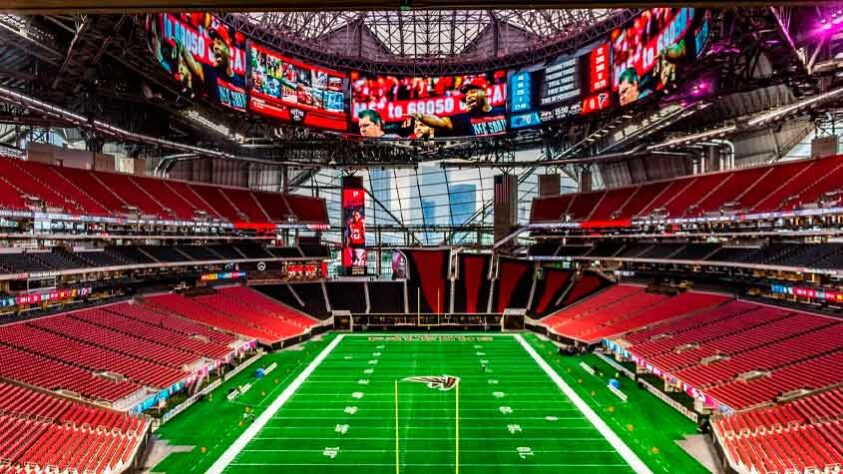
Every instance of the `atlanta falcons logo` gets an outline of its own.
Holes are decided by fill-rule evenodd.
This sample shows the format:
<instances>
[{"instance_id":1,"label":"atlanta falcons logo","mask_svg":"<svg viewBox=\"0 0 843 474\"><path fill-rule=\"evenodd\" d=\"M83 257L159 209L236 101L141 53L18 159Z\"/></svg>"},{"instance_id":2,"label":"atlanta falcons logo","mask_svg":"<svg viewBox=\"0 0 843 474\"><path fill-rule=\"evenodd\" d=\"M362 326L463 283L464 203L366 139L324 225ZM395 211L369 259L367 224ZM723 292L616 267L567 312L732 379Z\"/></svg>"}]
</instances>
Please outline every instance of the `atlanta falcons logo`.
<instances>
[{"instance_id":1,"label":"atlanta falcons logo","mask_svg":"<svg viewBox=\"0 0 843 474\"><path fill-rule=\"evenodd\" d=\"M460 379L457 377L446 375L440 376L416 376L404 378L403 381L422 383L426 384L427 387L433 389L437 389L441 391L448 391L454 388L458 383Z\"/></svg>"}]
</instances>

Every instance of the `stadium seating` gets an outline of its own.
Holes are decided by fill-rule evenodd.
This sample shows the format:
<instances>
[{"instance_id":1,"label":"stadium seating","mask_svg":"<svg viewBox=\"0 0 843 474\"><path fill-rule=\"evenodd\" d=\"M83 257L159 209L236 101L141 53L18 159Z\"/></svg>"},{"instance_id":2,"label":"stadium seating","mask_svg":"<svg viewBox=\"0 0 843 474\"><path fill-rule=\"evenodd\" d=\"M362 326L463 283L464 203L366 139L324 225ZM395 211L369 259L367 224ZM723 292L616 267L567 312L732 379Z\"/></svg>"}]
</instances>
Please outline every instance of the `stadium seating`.
<instances>
[{"instance_id":1,"label":"stadium seating","mask_svg":"<svg viewBox=\"0 0 843 474\"><path fill-rule=\"evenodd\" d=\"M167 294L154 296L146 299L144 303L154 309L191 320L211 327L237 334L266 343L272 343L277 341L278 337L252 324L248 321L242 321L198 303L191 299L178 294Z\"/></svg>"},{"instance_id":2,"label":"stadium seating","mask_svg":"<svg viewBox=\"0 0 843 474\"><path fill-rule=\"evenodd\" d=\"M297 247L273 248L269 249L258 244L238 243L206 246L194 245L130 245L112 246L96 249L78 249L72 252L62 248L21 250L17 249L0 249L0 273L30 273L105 267L165 263L181 263L198 261L238 260L249 259L300 258L302 255Z\"/></svg>"},{"instance_id":3,"label":"stadium seating","mask_svg":"<svg viewBox=\"0 0 843 474\"><path fill-rule=\"evenodd\" d=\"M223 289L217 293L190 298L177 294L156 295L145 300L151 308L165 311L170 314L189 319L216 328L256 339L263 343L271 344L306 333L311 328L318 322L309 316L280 303L273 301L251 289L232 287Z\"/></svg>"},{"instance_id":4,"label":"stadium seating","mask_svg":"<svg viewBox=\"0 0 843 474\"><path fill-rule=\"evenodd\" d=\"M769 375L756 378L747 381L737 380L711 388L705 392L725 404L736 409L743 409L766 403L792 391L799 390L816 390L840 382L840 367L843 367L843 352L837 352L805 360L799 363L788 365L772 371Z\"/></svg>"},{"instance_id":5,"label":"stadium seating","mask_svg":"<svg viewBox=\"0 0 843 474\"><path fill-rule=\"evenodd\" d=\"M4 344L29 352L71 364L95 373L104 372L123 376L136 383L158 389L166 388L185 378L187 374L177 369L84 342L74 338L84 336L76 329L63 329L60 323L56 329L56 334L43 328L53 326L46 322L53 318L45 318L34 322L34 324L15 324L0 327L0 344ZM66 332L74 337L61 336Z\"/></svg>"},{"instance_id":6,"label":"stadium seating","mask_svg":"<svg viewBox=\"0 0 843 474\"><path fill-rule=\"evenodd\" d=\"M243 296L234 296L230 294L220 293L198 297L194 300L236 319L249 322L276 336L276 341L299 335L315 323L305 316L294 313L292 309L288 312L276 311L269 312L256 305L255 298L249 299Z\"/></svg>"},{"instance_id":7,"label":"stadium seating","mask_svg":"<svg viewBox=\"0 0 843 474\"><path fill-rule=\"evenodd\" d=\"M12 210L49 210L75 215L123 217L130 214L138 214L152 218L168 220L188 220L205 216L227 219L232 222L295 222L323 224L329 222L323 199L253 191L245 189L196 184L125 175L125 174L60 167L0 156L0 208Z\"/></svg>"},{"instance_id":8,"label":"stadium seating","mask_svg":"<svg viewBox=\"0 0 843 474\"><path fill-rule=\"evenodd\" d=\"M132 304L126 303L106 307L107 311L114 312L124 316L154 327L167 329L174 333L180 334L187 337L219 346L229 347L236 341L236 337L228 333L222 332L201 324L196 323L180 317L174 317L166 313L153 310L142 304Z\"/></svg>"},{"instance_id":9,"label":"stadium seating","mask_svg":"<svg viewBox=\"0 0 843 474\"><path fill-rule=\"evenodd\" d=\"M97 376L91 371L80 368L73 365L4 345L0 345L0 376L23 383L55 391L70 391L88 399L115 402L139 391L142 387L132 382L126 381L119 381Z\"/></svg>"},{"instance_id":10,"label":"stadium seating","mask_svg":"<svg viewBox=\"0 0 843 474\"><path fill-rule=\"evenodd\" d=\"M740 246L721 246L715 243L681 242L631 242L600 241L591 246L575 245L565 246L552 242L538 242L530 248L530 255L580 257L598 259L639 259L675 261L680 260L695 260L715 263L720 262L820 269L843 269L843 243L796 243L776 242L763 245L759 244Z\"/></svg>"},{"instance_id":11,"label":"stadium seating","mask_svg":"<svg viewBox=\"0 0 843 474\"><path fill-rule=\"evenodd\" d=\"M542 324L557 334L588 343L597 342L603 338L617 335L679 316L724 303L728 298L724 296L706 293L686 292L673 297L662 294L646 293L643 287L622 284L614 286L592 297L554 313L542 320Z\"/></svg>"},{"instance_id":12,"label":"stadium seating","mask_svg":"<svg viewBox=\"0 0 843 474\"><path fill-rule=\"evenodd\" d=\"M151 362L178 369L186 367L199 361L199 357L186 351L126 334L86 322L91 318L109 318L111 314L103 314L102 309L96 308L75 313L66 314L34 321L30 324L41 329L47 330L79 341Z\"/></svg>"},{"instance_id":13,"label":"stadium seating","mask_svg":"<svg viewBox=\"0 0 843 474\"><path fill-rule=\"evenodd\" d=\"M296 310L277 301L271 299L261 293L249 288L241 286L234 286L220 289L219 292L222 296L239 302L246 306L283 320L302 329L309 329L317 322L314 318L300 311Z\"/></svg>"},{"instance_id":14,"label":"stadium seating","mask_svg":"<svg viewBox=\"0 0 843 474\"><path fill-rule=\"evenodd\" d=\"M74 313L69 316L73 318L97 325L97 326L150 342L160 344L211 359L226 359L231 353L231 349L223 345L207 342L160 327L153 326L122 315L123 311L132 306L126 303L104 307L103 310L91 310Z\"/></svg>"},{"instance_id":15,"label":"stadium seating","mask_svg":"<svg viewBox=\"0 0 843 474\"><path fill-rule=\"evenodd\" d=\"M23 418L36 418L41 421L68 426L78 429L97 431L105 431L136 435L142 433L146 421L142 418L111 410L104 409L67 400L23 387L0 382L0 414L7 416Z\"/></svg>"},{"instance_id":16,"label":"stadium seating","mask_svg":"<svg viewBox=\"0 0 843 474\"><path fill-rule=\"evenodd\" d=\"M10 470L17 466L26 466L26 470L9 472L76 472L95 473L118 472L131 460L143 439L142 434L147 430L149 423L143 418L122 414L101 408L95 408L5 383L0 383L0 457Z\"/></svg>"},{"instance_id":17,"label":"stadium seating","mask_svg":"<svg viewBox=\"0 0 843 474\"><path fill-rule=\"evenodd\" d=\"M833 472L834 467L839 467L843 453L843 387L820 392L788 402L715 419L712 425L718 440L724 447L730 460L744 469L753 469L757 472L809 472L814 468L818 472Z\"/></svg>"},{"instance_id":18,"label":"stadium seating","mask_svg":"<svg viewBox=\"0 0 843 474\"><path fill-rule=\"evenodd\" d=\"M630 353L658 369L703 391L729 407L738 410L769 402L791 391L804 389L813 390L839 382L839 369L843 354L839 345L843 337L843 323L832 318L740 301L733 301L698 313L665 321L652 327L635 331L623 336Z\"/></svg>"},{"instance_id":19,"label":"stadium seating","mask_svg":"<svg viewBox=\"0 0 843 474\"><path fill-rule=\"evenodd\" d=\"M531 222L546 222L563 221L567 217L575 221L590 221L625 220L651 217L676 218L718 215L722 212L744 214L789 210L836 204L840 197L829 198L843 186L843 156L801 161L686 177L588 193L570 194L534 199L531 211Z\"/></svg>"}]
</instances>

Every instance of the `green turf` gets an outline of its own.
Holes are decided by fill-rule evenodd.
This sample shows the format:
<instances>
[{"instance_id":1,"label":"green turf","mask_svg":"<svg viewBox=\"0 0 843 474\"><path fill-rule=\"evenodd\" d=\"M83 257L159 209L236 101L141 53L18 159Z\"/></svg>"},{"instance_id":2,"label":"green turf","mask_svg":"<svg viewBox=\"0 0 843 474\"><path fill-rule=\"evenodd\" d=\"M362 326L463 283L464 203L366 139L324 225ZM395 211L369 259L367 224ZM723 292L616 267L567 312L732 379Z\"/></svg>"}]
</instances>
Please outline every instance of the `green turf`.
<instances>
[{"instance_id":1,"label":"green turf","mask_svg":"<svg viewBox=\"0 0 843 474\"><path fill-rule=\"evenodd\" d=\"M321 472L396 473L395 420L395 381L406 377L447 374L459 377L459 472L467 473L632 472L624 460L564 395L522 347L510 336L433 337L431 341L409 336L347 335L252 441L234 459L226 473ZM694 425L651 395L626 382L630 401L624 404L605 388L605 380L589 375L579 367L580 357L558 357L552 344L527 333L525 338L654 472L704 473L704 469L673 443L694 429ZM272 376L256 383L255 387L235 404L224 400L225 385L211 402L199 403L158 432L172 444L206 446L206 454L197 449L169 456L154 471L172 473L204 472L246 427L240 425L245 402L260 413L324 346L330 340L307 343L305 351L270 354L262 365L278 360L281 379L276 386ZM398 467L401 473L457 472L456 405L457 390L437 391L417 382L398 382ZM596 357L586 356L587 363L604 367L605 379L615 372ZM252 369L231 381L238 384L253 380ZM488 371L482 371L480 360L488 360Z\"/></svg>"},{"instance_id":2,"label":"green turf","mask_svg":"<svg viewBox=\"0 0 843 474\"><path fill-rule=\"evenodd\" d=\"M696 432L696 424L645 390L638 389L634 382L622 376L618 378L622 385L622 390L628 397L628 402L622 402L606 388L609 379L616 377L616 370L597 357L591 354L576 357L560 356L556 354L556 348L550 341L542 340L533 333L523 335L565 380L597 413L630 448L656 473L703 474L709 472L705 468L683 450L676 442ZM578 365L584 361L593 367L598 367L603 374L590 375Z\"/></svg>"},{"instance_id":3,"label":"green turf","mask_svg":"<svg viewBox=\"0 0 843 474\"><path fill-rule=\"evenodd\" d=\"M333 339L334 335L326 335L322 339L307 341L300 346L301 350L286 350L265 355L255 364L225 383L208 398L196 404L163 426L155 434L170 445L194 447L190 452L172 453L154 468L153 472L172 474L204 473L214 461L248 426L241 423L246 405L259 414L266 408L301 370ZM234 402L228 402L225 396L229 389L252 382L252 389ZM265 379L257 380L254 375L255 368L268 366L274 362L278 362L278 369Z\"/></svg>"}]
</instances>

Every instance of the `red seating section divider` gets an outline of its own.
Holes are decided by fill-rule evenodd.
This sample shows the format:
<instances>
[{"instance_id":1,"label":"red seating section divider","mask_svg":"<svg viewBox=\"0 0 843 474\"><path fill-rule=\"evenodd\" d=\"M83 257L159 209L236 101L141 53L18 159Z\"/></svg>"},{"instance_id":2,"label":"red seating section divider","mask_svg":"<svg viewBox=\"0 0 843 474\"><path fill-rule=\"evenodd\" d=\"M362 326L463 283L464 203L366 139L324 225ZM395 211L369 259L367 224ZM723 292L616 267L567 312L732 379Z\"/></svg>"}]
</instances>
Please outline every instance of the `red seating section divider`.
<instances>
[{"instance_id":1,"label":"red seating section divider","mask_svg":"<svg viewBox=\"0 0 843 474\"><path fill-rule=\"evenodd\" d=\"M448 261L451 252L447 250L409 250L404 251L408 258L410 264L412 297L416 297L417 287L421 287L421 296L423 297L422 312L439 313L447 311L448 292L447 277ZM411 311L416 311L416 308L410 308Z\"/></svg>"},{"instance_id":2,"label":"red seating section divider","mask_svg":"<svg viewBox=\"0 0 843 474\"><path fill-rule=\"evenodd\" d=\"M498 313L502 313L509 305L512 299L513 294L521 279L526 275L531 268L530 262L524 261L501 259L499 264L498 275L497 302L496 308Z\"/></svg>"},{"instance_id":3,"label":"red seating section divider","mask_svg":"<svg viewBox=\"0 0 843 474\"><path fill-rule=\"evenodd\" d=\"M478 298L483 281L487 279L487 275L483 273L489 257L484 255L463 255L461 261L461 279L464 285L465 295L466 299L465 304L465 313L478 313ZM481 308L484 313L487 308Z\"/></svg>"},{"instance_id":4,"label":"red seating section divider","mask_svg":"<svg viewBox=\"0 0 843 474\"><path fill-rule=\"evenodd\" d=\"M555 298L559 296L559 292L567 285L573 275L571 271L551 269L545 269L544 274L544 284L537 296L537 303L534 310L535 314L541 316L545 315Z\"/></svg>"}]
</instances>

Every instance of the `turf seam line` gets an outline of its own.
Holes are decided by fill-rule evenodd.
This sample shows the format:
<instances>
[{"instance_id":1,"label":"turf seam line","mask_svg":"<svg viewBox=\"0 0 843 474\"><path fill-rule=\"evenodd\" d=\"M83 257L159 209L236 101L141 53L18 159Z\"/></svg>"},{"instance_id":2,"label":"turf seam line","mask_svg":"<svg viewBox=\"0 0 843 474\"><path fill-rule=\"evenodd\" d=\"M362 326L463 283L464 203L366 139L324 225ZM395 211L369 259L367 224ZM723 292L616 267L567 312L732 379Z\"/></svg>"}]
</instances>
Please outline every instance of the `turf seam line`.
<instances>
[{"instance_id":1,"label":"turf seam line","mask_svg":"<svg viewBox=\"0 0 843 474\"><path fill-rule=\"evenodd\" d=\"M206 472L206 474L222 474L225 469L246 446L264 427L293 395L322 362L342 340L344 335L340 334L323 349L317 356L269 406L226 450Z\"/></svg>"},{"instance_id":2,"label":"turf seam line","mask_svg":"<svg viewBox=\"0 0 843 474\"><path fill-rule=\"evenodd\" d=\"M513 336L525 350L582 413L637 474L652 474L652 472L646 465L609 427L591 408L555 371L520 334Z\"/></svg>"}]
</instances>

